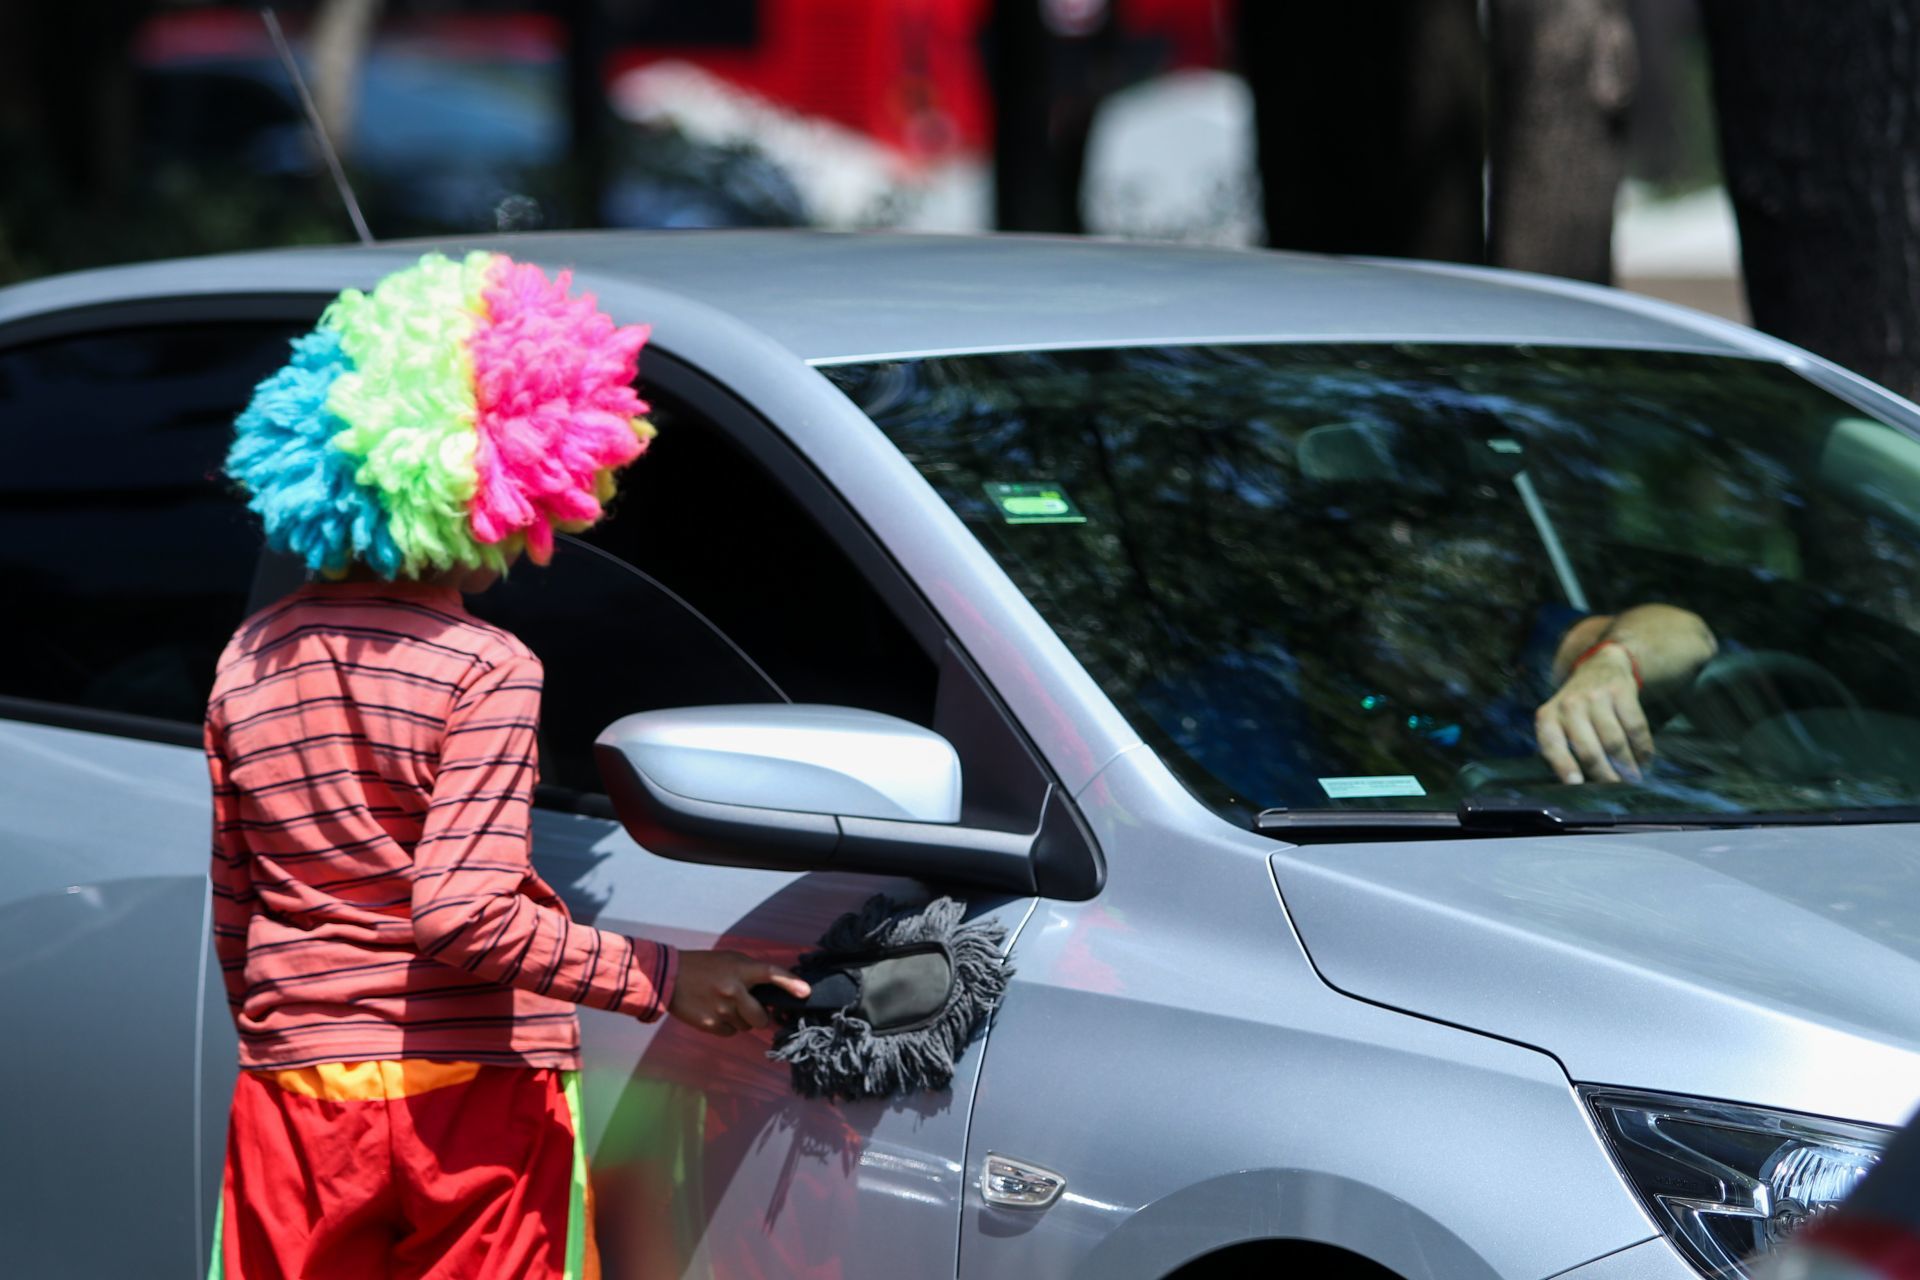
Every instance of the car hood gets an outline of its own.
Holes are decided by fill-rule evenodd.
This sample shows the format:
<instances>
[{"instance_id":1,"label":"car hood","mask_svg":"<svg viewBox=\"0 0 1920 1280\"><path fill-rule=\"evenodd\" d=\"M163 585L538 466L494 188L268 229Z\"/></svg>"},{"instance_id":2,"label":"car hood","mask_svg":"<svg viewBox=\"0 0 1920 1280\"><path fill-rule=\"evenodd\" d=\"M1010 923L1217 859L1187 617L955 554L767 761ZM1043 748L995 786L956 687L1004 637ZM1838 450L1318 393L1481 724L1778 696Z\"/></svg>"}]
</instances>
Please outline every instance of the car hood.
<instances>
[{"instance_id":1,"label":"car hood","mask_svg":"<svg viewBox=\"0 0 1920 1280\"><path fill-rule=\"evenodd\" d=\"M1559 1058L1572 1080L1712 1097L1889 1124L1901 1122L1920 1104L1920 827L1893 825L1300 846L1272 856L1282 900L1314 964L1329 984L1355 997L1539 1048Z\"/></svg>"}]
</instances>

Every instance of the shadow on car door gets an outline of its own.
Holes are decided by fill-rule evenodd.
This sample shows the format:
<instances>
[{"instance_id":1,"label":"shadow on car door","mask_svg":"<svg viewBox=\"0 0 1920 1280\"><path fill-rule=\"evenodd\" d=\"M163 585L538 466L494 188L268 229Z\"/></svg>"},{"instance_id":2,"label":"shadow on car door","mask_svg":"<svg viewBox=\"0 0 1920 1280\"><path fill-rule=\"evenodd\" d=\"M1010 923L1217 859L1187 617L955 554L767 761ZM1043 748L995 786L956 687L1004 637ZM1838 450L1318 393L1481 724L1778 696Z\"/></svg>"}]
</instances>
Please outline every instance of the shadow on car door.
<instances>
[{"instance_id":1,"label":"shadow on car door","mask_svg":"<svg viewBox=\"0 0 1920 1280\"><path fill-rule=\"evenodd\" d=\"M967 1112L980 1054L969 1054L951 1090L912 1099L847 1105L798 1098L784 1068L766 1059L767 1036L711 1037L668 1019L653 1025L583 1009L583 1096L600 1242L609 1276L951 1277L955 1270ZM726 947L790 962L838 916L880 891L911 900L929 891L911 882L845 874L801 874L679 863L648 854L613 820L584 749L600 727L630 712L662 706L778 701L785 696L765 670L692 606L649 576L601 549L567 538L547 570L516 575L474 605L486 618L519 634L543 657L547 678L542 719L543 784L534 829L535 865L583 922L688 948ZM1002 898L975 903L1016 928L1032 900Z\"/></svg>"}]
</instances>

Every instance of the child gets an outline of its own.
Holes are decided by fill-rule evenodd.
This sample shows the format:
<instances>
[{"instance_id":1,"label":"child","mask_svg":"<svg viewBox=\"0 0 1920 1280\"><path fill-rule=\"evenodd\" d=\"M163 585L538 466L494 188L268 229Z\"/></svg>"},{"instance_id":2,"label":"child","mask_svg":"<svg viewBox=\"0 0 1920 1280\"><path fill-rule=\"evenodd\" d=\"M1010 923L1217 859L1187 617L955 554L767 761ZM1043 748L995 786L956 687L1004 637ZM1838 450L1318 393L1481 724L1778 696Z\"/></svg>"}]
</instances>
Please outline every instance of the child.
<instances>
[{"instance_id":1,"label":"child","mask_svg":"<svg viewBox=\"0 0 1920 1280\"><path fill-rule=\"evenodd\" d=\"M639 456L652 432L632 385L645 328L621 327L533 267L479 252L458 263L432 254L366 293L345 291L242 414L228 464L275 548L302 558L315 580L244 622L221 657L205 728L214 799L213 929L241 1047L211 1275L229 1280L427 1275L455 1280L595 1275L579 1123L577 1003L653 1020L664 1012L718 1035L767 1025L749 987L771 981L803 997L807 986L783 970L734 952L688 952L579 925L529 864L528 837L542 666L520 640L465 613L459 592L483 589L521 553L544 564L556 529L579 530L599 519L617 469Z\"/></svg>"}]
</instances>

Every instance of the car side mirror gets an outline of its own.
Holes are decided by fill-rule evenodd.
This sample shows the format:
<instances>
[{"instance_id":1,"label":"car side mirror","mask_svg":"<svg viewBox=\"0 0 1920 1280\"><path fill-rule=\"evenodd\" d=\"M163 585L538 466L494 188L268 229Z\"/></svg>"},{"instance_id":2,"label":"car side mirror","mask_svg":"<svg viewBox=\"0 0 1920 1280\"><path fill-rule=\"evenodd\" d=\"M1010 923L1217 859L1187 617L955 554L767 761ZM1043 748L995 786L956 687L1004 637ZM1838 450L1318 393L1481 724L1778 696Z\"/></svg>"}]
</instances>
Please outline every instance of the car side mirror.
<instances>
[{"instance_id":1,"label":"car side mirror","mask_svg":"<svg viewBox=\"0 0 1920 1280\"><path fill-rule=\"evenodd\" d=\"M651 852L682 861L769 869L858 871L980 886L1025 894L1034 893L1033 834L1013 833L961 826L961 768L953 746L933 731L896 717L845 707L778 703L665 709L631 715L614 722L595 740L596 761L616 813L630 835Z\"/></svg>"}]
</instances>

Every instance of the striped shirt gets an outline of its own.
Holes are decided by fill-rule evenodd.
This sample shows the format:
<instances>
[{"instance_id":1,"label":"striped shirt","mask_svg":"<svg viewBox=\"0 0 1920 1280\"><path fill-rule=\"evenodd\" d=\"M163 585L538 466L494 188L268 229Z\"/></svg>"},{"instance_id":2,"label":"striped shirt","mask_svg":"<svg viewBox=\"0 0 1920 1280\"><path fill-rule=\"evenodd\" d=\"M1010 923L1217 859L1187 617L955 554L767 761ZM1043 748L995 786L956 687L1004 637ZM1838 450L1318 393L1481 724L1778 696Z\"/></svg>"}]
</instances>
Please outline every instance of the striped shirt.
<instances>
[{"instance_id":1,"label":"striped shirt","mask_svg":"<svg viewBox=\"0 0 1920 1280\"><path fill-rule=\"evenodd\" d=\"M466 614L454 589L412 584L311 584L243 622L220 659L205 726L215 817L211 865L214 939L239 1034L241 1066L283 1068L326 1062L408 1058L572 1068L578 1061L577 1003L655 1020L669 999L678 957L669 947L577 924L529 863L530 817L542 668L523 642Z\"/></svg>"}]
</instances>

